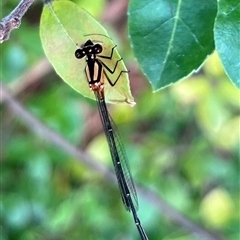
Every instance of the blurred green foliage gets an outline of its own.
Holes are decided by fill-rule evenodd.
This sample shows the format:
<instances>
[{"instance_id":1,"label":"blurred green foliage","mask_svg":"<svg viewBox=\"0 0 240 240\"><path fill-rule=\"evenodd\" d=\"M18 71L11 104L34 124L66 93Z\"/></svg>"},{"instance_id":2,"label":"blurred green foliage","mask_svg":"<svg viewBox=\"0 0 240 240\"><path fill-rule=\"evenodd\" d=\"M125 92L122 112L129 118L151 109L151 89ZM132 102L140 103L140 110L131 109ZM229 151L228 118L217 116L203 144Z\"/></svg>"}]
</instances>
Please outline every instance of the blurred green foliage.
<instances>
[{"instance_id":1,"label":"blurred green foliage","mask_svg":"<svg viewBox=\"0 0 240 240\"><path fill-rule=\"evenodd\" d=\"M226 239L233 240L238 239L239 229L239 92L229 81L223 71L217 55L213 54L207 61L199 72L187 79L153 94L149 86L139 78L139 84L134 82L133 92L137 105L133 108L126 106L110 106L110 110L124 141L134 180L147 188L155 191L170 204L200 225L222 234ZM92 171L64 151L53 146L45 139L33 134L21 118L15 116L6 106L2 104L1 109L1 221L1 239L37 240L48 239L99 239L138 239L138 234L131 217L124 209L117 186L108 181L99 173ZM36 85L27 89L18 97L28 110L45 124L59 133L75 145L82 145L85 139L88 124L97 113L96 104L76 93L52 72ZM12 32L10 40L1 45L2 56L1 77L6 84L19 83L18 78L44 57L38 34L38 24L31 25L27 14L19 29ZM175 225L144 197L139 196L139 216L150 239L180 240L197 239L182 227ZM111 167L111 161L104 136L100 133L92 138L87 146L86 150ZM3 14L7 14L10 7L15 1L3 2ZM39 3L31 7L30 12L40 8ZM123 52L131 54L131 49L124 49ZM122 41L119 35L117 41ZM122 57L128 59L128 55Z\"/></svg>"}]
</instances>

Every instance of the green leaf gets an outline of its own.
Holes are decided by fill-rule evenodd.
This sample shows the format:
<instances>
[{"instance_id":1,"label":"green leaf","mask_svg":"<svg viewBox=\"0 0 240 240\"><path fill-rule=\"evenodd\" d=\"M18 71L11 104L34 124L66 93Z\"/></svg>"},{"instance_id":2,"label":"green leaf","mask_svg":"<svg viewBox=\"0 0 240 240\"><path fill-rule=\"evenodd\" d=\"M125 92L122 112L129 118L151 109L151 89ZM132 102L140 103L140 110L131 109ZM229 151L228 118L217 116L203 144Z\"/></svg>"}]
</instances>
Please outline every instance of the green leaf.
<instances>
[{"instance_id":1,"label":"green leaf","mask_svg":"<svg viewBox=\"0 0 240 240\"><path fill-rule=\"evenodd\" d=\"M230 0L232 1L224 0L218 0L218 12L215 24L215 30L214 28L216 49L217 50L225 70L228 76L235 85L240 89L240 7L239 0Z\"/></svg>"},{"instance_id":2,"label":"green leaf","mask_svg":"<svg viewBox=\"0 0 240 240\"><path fill-rule=\"evenodd\" d=\"M212 53L214 49L213 32L213 27L217 9L215 0L208 0L184 1L180 0L164 1L157 0L153 1L143 0L131 0L128 13L129 15L129 31L134 53L144 73L148 78L155 90L159 89L184 78L200 67L208 55Z\"/></svg>"},{"instance_id":3,"label":"green leaf","mask_svg":"<svg viewBox=\"0 0 240 240\"><path fill-rule=\"evenodd\" d=\"M69 1L56 1L51 4L45 5L41 18L40 29L41 41L46 55L56 71L64 81L77 91L86 97L95 99L93 92L89 87L85 72L86 63L85 59L77 59L75 56L76 49L89 40L102 44L103 50L101 55L110 56L113 48L115 45L112 40L108 35L105 29L84 9ZM120 76L116 84L112 88L107 79L104 83L104 89L107 102L116 103L126 102L130 104L134 104L134 101L130 91L128 74L121 74L121 72L127 70L123 62L124 61L119 61L116 69L113 74L106 72L111 81L113 82ZM112 71L117 62L121 58L115 47L112 59L101 59Z\"/></svg>"},{"instance_id":4,"label":"green leaf","mask_svg":"<svg viewBox=\"0 0 240 240\"><path fill-rule=\"evenodd\" d=\"M102 12L103 12L106 5L106 0L102 0L94 1L94 5L92 2L93 1L85 0L79 0L75 1L76 4L80 4L82 8L86 9L93 17L98 19L99 18L102 16Z\"/></svg>"}]
</instances>

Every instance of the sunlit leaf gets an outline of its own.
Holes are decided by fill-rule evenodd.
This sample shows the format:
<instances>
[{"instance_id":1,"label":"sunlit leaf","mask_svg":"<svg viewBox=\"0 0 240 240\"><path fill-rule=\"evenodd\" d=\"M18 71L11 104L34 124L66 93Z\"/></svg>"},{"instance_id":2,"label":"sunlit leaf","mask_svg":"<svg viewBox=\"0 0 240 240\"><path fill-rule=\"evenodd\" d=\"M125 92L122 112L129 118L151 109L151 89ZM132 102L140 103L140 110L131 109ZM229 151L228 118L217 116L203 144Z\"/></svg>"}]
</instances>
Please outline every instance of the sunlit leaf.
<instances>
[{"instance_id":1,"label":"sunlit leaf","mask_svg":"<svg viewBox=\"0 0 240 240\"><path fill-rule=\"evenodd\" d=\"M92 1L86 0L78 0L76 1L75 2L75 3L85 9L87 9L88 12L95 18L100 18L102 13L104 10L106 0L99 0L94 2L94 4L93 5Z\"/></svg>"},{"instance_id":2,"label":"sunlit leaf","mask_svg":"<svg viewBox=\"0 0 240 240\"><path fill-rule=\"evenodd\" d=\"M225 70L227 74L233 83L240 89L240 7L239 0L230 0L232 1L224 0L219 0L218 3L218 12L215 25L215 42L218 53L223 64Z\"/></svg>"},{"instance_id":3,"label":"sunlit leaf","mask_svg":"<svg viewBox=\"0 0 240 240\"><path fill-rule=\"evenodd\" d=\"M201 204L201 213L204 219L211 225L215 227L221 227L232 218L234 207L233 202L231 198L226 190L218 188L211 191L206 195Z\"/></svg>"},{"instance_id":4,"label":"sunlit leaf","mask_svg":"<svg viewBox=\"0 0 240 240\"><path fill-rule=\"evenodd\" d=\"M103 51L100 55L111 56L112 49L115 45L111 38L108 35L105 29L84 9L69 1L57 1L52 3L52 5L45 5L41 18L40 33L43 47L46 55L56 71L64 81L77 91L86 97L95 99L93 92L89 88L85 72L85 68L86 64L85 59L78 59L74 56L76 49L90 39L93 41L102 43ZM121 75L114 87L111 86L105 78L105 85L104 83L106 101L113 103L124 102L133 102L133 97L131 96L129 84L128 74L121 74ZM118 52L114 48L114 53L111 59L102 60L109 68L113 70L116 63L121 58ZM120 61L115 72L112 74L107 74L113 83L117 78L122 70L125 71L127 70L122 60Z\"/></svg>"},{"instance_id":5,"label":"sunlit leaf","mask_svg":"<svg viewBox=\"0 0 240 240\"><path fill-rule=\"evenodd\" d=\"M216 14L216 0L204 1L199 0L195 1L165 1L131 0L129 8L129 31L134 53L144 73L148 78L155 90L159 89L184 78L194 71L198 69L207 57L214 49L213 30L214 21Z\"/></svg>"}]
</instances>

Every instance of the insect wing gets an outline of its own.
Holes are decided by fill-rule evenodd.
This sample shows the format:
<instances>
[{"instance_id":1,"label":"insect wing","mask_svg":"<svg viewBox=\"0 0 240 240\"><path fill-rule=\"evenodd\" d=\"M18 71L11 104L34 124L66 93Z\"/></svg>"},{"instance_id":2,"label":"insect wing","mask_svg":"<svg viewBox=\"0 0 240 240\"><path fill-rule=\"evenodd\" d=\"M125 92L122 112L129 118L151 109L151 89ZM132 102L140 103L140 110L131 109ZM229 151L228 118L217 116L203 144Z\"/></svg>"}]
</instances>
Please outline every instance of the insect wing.
<instances>
[{"instance_id":1,"label":"insect wing","mask_svg":"<svg viewBox=\"0 0 240 240\"><path fill-rule=\"evenodd\" d=\"M138 208L138 202L136 190L134 184L131 173L130 168L126 154L123 146L117 129L114 123L109 114L111 124L113 129L113 134L116 142L116 146L118 150L118 152L122 161L121 160L121 165L123 172L124 178L126 181L127 186L131 196L134 207L137 212Z\"/></svg>"}]
</instances>

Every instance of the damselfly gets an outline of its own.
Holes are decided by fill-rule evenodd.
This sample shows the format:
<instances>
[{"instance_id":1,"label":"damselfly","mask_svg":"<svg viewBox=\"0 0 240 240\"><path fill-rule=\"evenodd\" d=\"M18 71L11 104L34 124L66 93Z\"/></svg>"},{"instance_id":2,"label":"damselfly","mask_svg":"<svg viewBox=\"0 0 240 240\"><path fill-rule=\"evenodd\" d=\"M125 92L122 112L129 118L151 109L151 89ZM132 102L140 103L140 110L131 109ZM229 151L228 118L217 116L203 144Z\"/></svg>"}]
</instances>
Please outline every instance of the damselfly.
<instances>
[{"instance_id":1,"label":"damselfly","mask_svg":"<svg viewBox=\"0 0 240 240\"><path fill-rule=\"evenodd\" d=\"M110 56L101 55L103 48L101 43L88 40L75 51L76 58L81 59L85 57L86 63L85 71L89 86L90 89L94 92L98 105L99 112L101 119L104 131L106 136L110 151L116 175L122 199L124 204L127 211L131 211L136 225L142 240L148 240L147 236L141 225L140 221L137 215L138 204L137 195L133 181L128 163L125 152L115 125L113 121L108 112L105 101L104 90L104 84L105 78L112 87L117 83L119 79L122 74L128 74L128 71L123 70L119 72L119 74L116 79L112 82L109 75L114 73L118 66L118 63L123 60L121 58L117 60L113 69L111 69L100 59L105 59L112 60L114 50L117 46L112 47Z\"/></svg>"}]
</instances>

